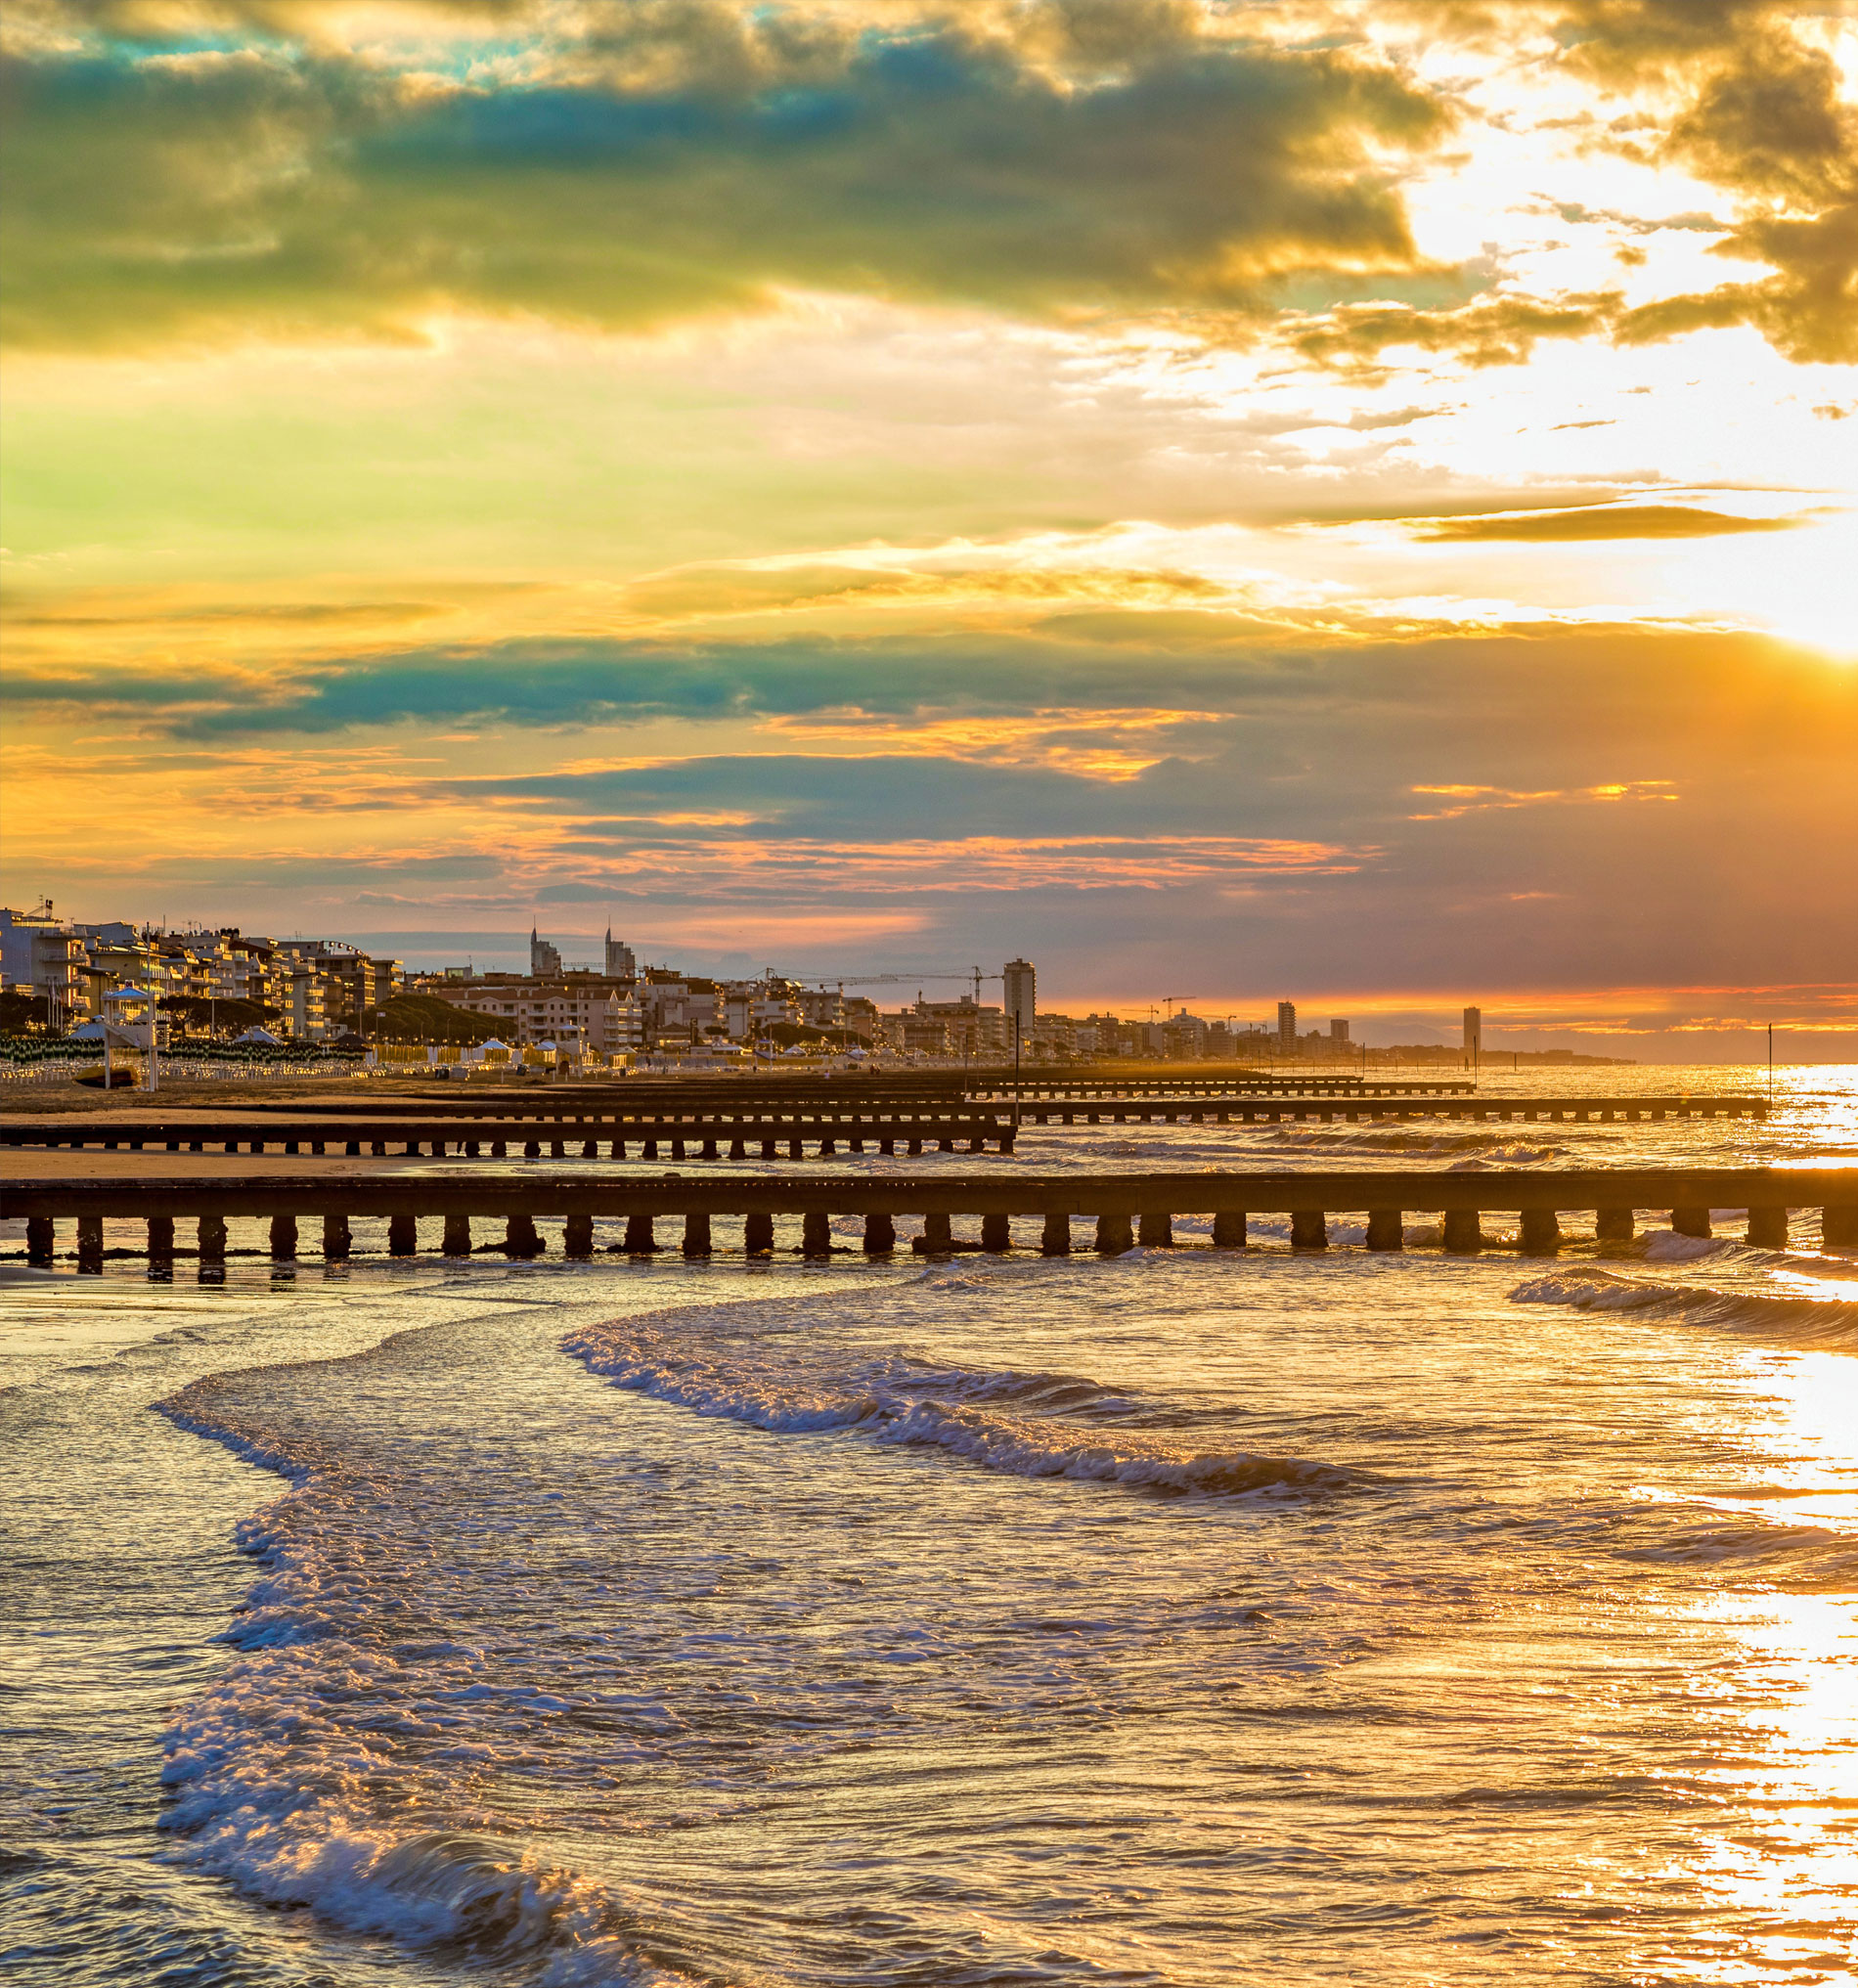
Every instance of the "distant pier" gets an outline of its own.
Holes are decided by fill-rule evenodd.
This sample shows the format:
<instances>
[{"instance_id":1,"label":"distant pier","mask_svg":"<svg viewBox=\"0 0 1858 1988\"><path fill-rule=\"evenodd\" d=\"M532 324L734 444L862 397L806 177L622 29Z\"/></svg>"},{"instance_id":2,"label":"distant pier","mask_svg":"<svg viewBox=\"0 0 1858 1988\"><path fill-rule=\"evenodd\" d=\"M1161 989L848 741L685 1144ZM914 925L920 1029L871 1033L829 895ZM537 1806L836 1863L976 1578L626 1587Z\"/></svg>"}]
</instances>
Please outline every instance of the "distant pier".
<instances>
[{"instance_id":1,"label":"distant pier","mask_svg":"<svg viewBox=\"0 0 1858 1988\"><path fill-rule=\"evenodd\" d=\"M0 1123L0 1147L290 1154L483 1159L796 1160L806 1156L996 1151L1011 1155L1021 1126L1363 1124L1425 1118L1475 1123L1657 1123L1669 1120L1767 1118L1766 1100L1751 1096L1526 1097L1478 1095L1226 1098L1052 1096L1012 1107L714 1109L648 1106L591 1114L552 1100L532 1107L481 1101L455 1110L421 1101L417 1113L360 1108L133 1114L122 1110L48 1115Z\"/></svg>"}]
</instances>

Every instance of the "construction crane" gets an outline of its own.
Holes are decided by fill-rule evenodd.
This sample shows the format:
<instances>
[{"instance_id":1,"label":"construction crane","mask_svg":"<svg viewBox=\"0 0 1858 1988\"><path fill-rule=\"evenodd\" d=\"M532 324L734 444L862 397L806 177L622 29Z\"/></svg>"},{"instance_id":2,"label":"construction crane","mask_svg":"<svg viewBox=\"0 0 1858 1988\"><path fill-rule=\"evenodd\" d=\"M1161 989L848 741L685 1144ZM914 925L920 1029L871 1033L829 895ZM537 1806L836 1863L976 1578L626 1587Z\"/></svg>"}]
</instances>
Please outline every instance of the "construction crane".
<instances>
[{"instance_id":1,"label":"construction crane","mask_svg":"<svg viewBox=\"0 0 1858 1988\"><path fill-rule=\"evenodd\" d=\"M965 972L938 972L915 974L887 973L844 976L823 976L809 984L822 988L835 987L841 990L848 987L867 985L921 985L931 981L958 980L972 983L977 1006L982 983L1003 980L1002 974L985 974L977 965Z\"/></svg>"}]
</instances>

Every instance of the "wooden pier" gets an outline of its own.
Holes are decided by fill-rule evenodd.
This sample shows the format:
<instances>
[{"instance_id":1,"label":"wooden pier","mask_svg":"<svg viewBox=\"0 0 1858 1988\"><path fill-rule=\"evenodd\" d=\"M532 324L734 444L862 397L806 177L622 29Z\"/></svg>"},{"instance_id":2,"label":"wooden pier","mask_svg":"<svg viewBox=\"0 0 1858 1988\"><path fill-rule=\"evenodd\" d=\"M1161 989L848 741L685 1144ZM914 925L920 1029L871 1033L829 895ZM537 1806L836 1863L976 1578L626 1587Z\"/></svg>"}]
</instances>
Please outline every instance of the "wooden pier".
<instances>
[{"instance_id":1,"label":"wooden pier","mask_svg":"<svg viewBox=\"0 0 1858 1988\"><path fill-rule=\"evenodd\" d=\"M864 1253L883 1257L898 1248L897 1219L919 1216L924 1233L910 1245L932 1255L966 1247L1010 1250L1014 1218L1038 1220L1042 1255L1070 1254L1075 1219L1095 1220L1091 1248L1104 1254L1173 1245L1175 1217L1211 1215L1213 1248L1243 1248L1250 1215L1290 1215L1293 1249L1325 1250L1331 1215L1365 1213L1368 1250L1401 1250L1408 1214L1441 1215L1440 1245L1458 1255L1484 1248L1483 1214L1518 1215L1523 1253L1551 1256L1562 1242L1561 1215L1591 1213L1598 1240L1629 1241L1644 1211L1666 1215L1677 1233L1709 1236L1713 1210L1747 1211L1747 1239L1758 1247L1786 1247L1792 1211L1818 1208L1826 1247L1858 1247L1858 1170L1683 1168L1449 1171L1411 1170L1032 1174L1002 1171L907 1175L602 1175L582 1173L166 1177L0 1181L0 1217L26 1220L28 1262L55 1261L58 1223L75 1221L78 1268L102 1267L105 1219L145 1221L148 1257L157 1263L181 1255L175 1222L192 1222L202 1264L225 1259L229 1217L267 1219L269 1255L282 1262L298 1259L302 1221L321 1222L321 1258L337 1261L351 1255L354 1219L386 1219L390 1256L418 1254L420 1221L439 1225L442 1254L462 1257L482 1246L472 1222L502 1225L490 1248L520 1258L542 1253L538 1219L560 1219L568 1258L596 1255L595 1220L626 1223L606 1254L644 1255L660 1247L653 1227L660 1218L682 1222L681 1251L693 1259L717 1253L716 1221L741 1221L740 1249L751 1258L773 1252L774 1216L801 1217L803 1255L830 1255L832 1216L863 1218ZM979 1217L979 1238L956 1238L954 1221Z\"/></svg>"},{"instance_id":2,"label":"wooden pier","mask_svg":"<svg viewBox=\"0 0 1858 1988\"><path fill-rule=\"evenodd\" d=\"M1767 1103L1754 1096L1512 1097L1480 1094L1222 1099L1156 1096L1101 1098L1066 1095L1009 1106L753 1110L617 1106L596 1113L554 1099L506 1107L499 1101L420 1103L415 1113L383 1102L206 1113L77 1112L0 1122L0 1147L205 1152L510 1159L771 1160L840 1154L1013 1151L1020 1126L1366 1124L1426 1118L1467 1123L1656 1123L1667 1120L1767 1118Z\"/></svg>"},{"instance_id":3,"label":"wooden pier","mask_svg":"<svg viewBox=\"0 0 1858 1988\"><path fill-rule=\"evenodd\" d=\"M1100 1097L1055 1095L1021 1104L1021 1124L1188 1123L1374 1122L1385 1119L1434 1118L1480 1123L1597 1123L1660 1122L1671 1119L1768 1118L1768 1102L1753 1095L1580 1096L1537 1097L1494 1094L1395 1093L1375 1088L1342 1097L1302 1095L1190 1104L1170 1096Z\"/></svg>"},{"instance_id":4,"label":"wooden pier","mask_svg":"<svg viewBox=\"0 0 1858 1988\"><path fill-rule=\"evenodd\" d=\"M0 1146L146 1151L341 1154L346 1157L569 1158L658 1159L800 1159L809 1147L827 1159L838 1153L953 1151L1013 1150L1014 1129L1009 1116L972 1109L860 1114L790 1110L776 1115L646 1112L595 1118L545 1115L480 1105L469 1117L422 1110L419 1117L299 1112L154 1116L72 1114L0 1124Z\"/></svg>"}]
</instances>

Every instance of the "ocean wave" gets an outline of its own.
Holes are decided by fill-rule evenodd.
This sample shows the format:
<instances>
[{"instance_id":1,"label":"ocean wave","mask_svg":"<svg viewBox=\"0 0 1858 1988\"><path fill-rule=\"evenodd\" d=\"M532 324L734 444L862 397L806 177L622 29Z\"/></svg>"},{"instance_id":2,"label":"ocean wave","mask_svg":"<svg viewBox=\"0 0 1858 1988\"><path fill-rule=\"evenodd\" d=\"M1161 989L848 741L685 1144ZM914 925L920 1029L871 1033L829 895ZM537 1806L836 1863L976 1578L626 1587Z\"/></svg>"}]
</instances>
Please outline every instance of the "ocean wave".
<instances>
[{"instance_id":1,"label":"ocean wave","mask_svg":"<svg viewBox=\"0 0 1858 1988\"><path fill-rule=\"evenodd\" d=\"M237 1544L264 1569L221 1640L241 1653L213 1687L183 1708L166 1731L161 1781L170 1800L161 1824L190 1863L271 1907L305 1910L345 1933L385 1937L408 1949L433 1949L538 1988L690 1988L690 1977L642 1957L632 1917L600 1883L494 1838L499 1817L481 1805L483 1777L519 1770L533 1755L536 1720L575 1710L574 1699L502 1672L483 1647L457 1639L446 1610L413 1598L420 1576L443 1571L423 1503L409 1487L367 1476L311 1436L281 1432L220 1398L248 1376L212 1376L155 1405L173 1422L286 1479L291 1489L236 1527ZM459 1721L467 1704L483 1720L466 1739Z\"/></svg>"},{"instance_id":2,"label":"ocean wave","mask_svg":"<svg viewBox=\"0 0 1858 1988\"><path fill-rule=\"evenodd\" d=\"M1858 1535L1833 1527L1741 1514L1703 1511L1671 1520L1668 1513L1658 1537L1626 1549L1630 1559L1672 1566L1709 1568L1792 1592L1848 1592L1858 1580Z\"/></svg>"},{"instance_id":3,"label":"ocean wave","mask_svg":"<svg viewBox=\"0 0 1858 1988\"><path fill-rule=\"evenodd\" d=\"M677 1335L648 1320L628 1320L569 1336L562 1347L615 1386L710 1416L784 1436L854 1430L880 1443L940 1448L988 1469L1033 1479L1062 1478L1202 1495L1335 1490L1362 1481L1360 1475L1338 1467L1239 1451L1187 1451L1123 1427L1112 1441L1061 1415L1096 1422L1134 1415L1143 1404L1087 1377L1045 1371L961 1369L894 1354L848 1364L806 1347L790 1335L774 1342L691 1331Z\"/></svg>"},{"instance_id":4,"label":"ocean wave","mask_svg":"<svg viewBox=\"0 0 1858 1988\"><path fill-rule=\"evenodd\" d=\"M1380 1127L1283 1126L1260 1128L1262 1141L1322 1152L1355 1152L1425 1157L1479 1156L1488 1163L1511 1165L1530 1164L1560 1157L1567 1149L1555 1142L1519 1138L1516 1126L1505 1125L1483 1127L1462 1127L1450 1130L1405 1126Z\"/></svg>"},{"instance_id":5,"label":"ocean wave","mask_svg":"<svg viewBox=\"0 0 1858 1988\"><path fill-rule=\"evenodd\" d=\"M1858 1346L1858 1303L1696 1285L1668 1284L1629 1278L1596 1267L1578 1266L1554 1270L1518 1286L1508 1295L1512 1303L1560 1304L1590 1311L1645 1312L1729 1328L1761 1331L1811 1346Z\"/></svg>"}]
</instances>

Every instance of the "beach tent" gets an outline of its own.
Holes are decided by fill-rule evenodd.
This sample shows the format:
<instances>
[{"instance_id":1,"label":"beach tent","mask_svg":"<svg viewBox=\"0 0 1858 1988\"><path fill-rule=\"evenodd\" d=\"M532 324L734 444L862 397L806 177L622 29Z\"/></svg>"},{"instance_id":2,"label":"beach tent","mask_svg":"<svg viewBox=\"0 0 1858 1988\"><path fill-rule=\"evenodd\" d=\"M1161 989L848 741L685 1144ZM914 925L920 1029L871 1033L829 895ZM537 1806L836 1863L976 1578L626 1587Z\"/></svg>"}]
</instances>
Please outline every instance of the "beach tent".
<instances>
[{"instance_id":1,"label":"beach tent","mask_svg":"<svg viewBox=\"0 0 1858 1988\"><path fill-rule=\"evenodd\" d=\"M254 1026L234 1038L235 1044L248 1044L266 1046L282 1046L281 1039L262 1028Z\"/></svg>"}]
</instances>

